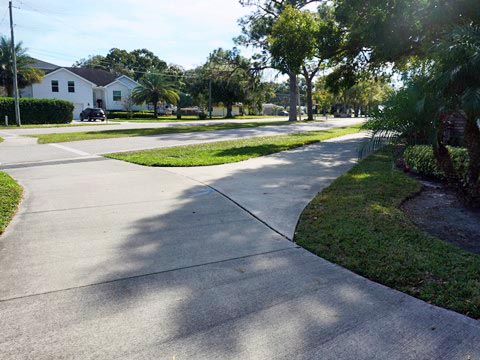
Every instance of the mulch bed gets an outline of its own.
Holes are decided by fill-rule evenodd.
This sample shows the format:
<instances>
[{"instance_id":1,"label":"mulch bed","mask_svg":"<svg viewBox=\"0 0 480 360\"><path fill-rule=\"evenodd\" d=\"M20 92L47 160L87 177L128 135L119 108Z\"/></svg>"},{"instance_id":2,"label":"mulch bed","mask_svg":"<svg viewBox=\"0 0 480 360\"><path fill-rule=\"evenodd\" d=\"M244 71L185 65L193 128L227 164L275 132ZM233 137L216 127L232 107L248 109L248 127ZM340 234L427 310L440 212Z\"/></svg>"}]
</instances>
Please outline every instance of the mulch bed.
<instances>
[{"instance_id":1,"label":"mulch bed","mask_svg":"<svg viewBox=\"0 0 480 360\"><path fill-rule=\"evenodd\" d=\"M445 241L456 245L470 252L475 253L480 255L480 211L474 211L465 207L458 199L454 192L446 188L442 184L420 179L423 185L422 191L412 198L408 200L402 205L402 209L415 224L423 230Z\"/></svg>"}]
</instances>

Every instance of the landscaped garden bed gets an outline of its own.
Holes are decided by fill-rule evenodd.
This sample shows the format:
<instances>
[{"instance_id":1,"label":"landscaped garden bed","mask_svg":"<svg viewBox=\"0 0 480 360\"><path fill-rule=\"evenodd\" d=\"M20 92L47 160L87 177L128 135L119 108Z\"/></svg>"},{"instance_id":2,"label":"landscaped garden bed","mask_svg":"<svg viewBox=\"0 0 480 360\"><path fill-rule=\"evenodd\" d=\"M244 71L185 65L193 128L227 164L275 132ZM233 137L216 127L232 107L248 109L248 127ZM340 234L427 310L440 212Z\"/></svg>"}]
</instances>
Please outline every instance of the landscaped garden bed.
<instances>
[{"instance_id":1,"label":"landscaped garden bed","mask_svg":"<svg viewBox=\"0 0 480 360\"><path fill-rule=\"evenodd\" d=\"M362 161L350 171L339 178L315 198L304 211L297 226L295 240L298 244L318 255L368 278L426 301L467 315L476 319L480 319L480 256L444 241L418 228L401 209L402 204L422 189L422 185L415 179L395 169L390 150L382 150L371 155Z\"/></svg>"}]
</instances>

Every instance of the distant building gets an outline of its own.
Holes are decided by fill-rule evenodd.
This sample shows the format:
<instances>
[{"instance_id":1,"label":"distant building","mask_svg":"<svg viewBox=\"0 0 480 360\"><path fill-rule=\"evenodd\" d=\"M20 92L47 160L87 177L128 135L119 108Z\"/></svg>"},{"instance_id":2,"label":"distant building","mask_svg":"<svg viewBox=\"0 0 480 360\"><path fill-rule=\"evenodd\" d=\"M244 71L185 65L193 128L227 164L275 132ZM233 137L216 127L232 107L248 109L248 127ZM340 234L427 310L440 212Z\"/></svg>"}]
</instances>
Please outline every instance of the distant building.
<instances>
[{"instance_id":1,"label":"distant building","mask_svg":"<svg viewBox=\"0 0 480 360\"><path fill-rule=\"evenodd\" d=\"M109 110L124 110L124 101L131 93L133 89L139 85L137 82L125 75L118 76L105 70L97 69L82 68L62 67L32 58L32 63L30 66L44 71L45 75L43 79L40 83L31 85L19 91L22 97L57 99L66 100L74 103L74 119L79 119L80 112L87 107L99 107ZM133 110L140 110L145 109L145 106L135 106Z\"/></svg>"},{"instance_id":2,"label":"distant building","mask_svg":"<svg viewBox=\"0 0 480 360\"><path fill-rule=\"evenodd\" d=\"M225 117L227 114L227 108L223 106L213 106L212 109L212 116L221 117ZM232 115L235 116L239 116L243 115L243 111L242 106L241 104L237 104L232 107Z\"/></svg>"},{"instance_id":3,"label":"distant building","mask_svg":"<svg viewBox=\"0 0 480 360\"><path fill-rule=\"evenodd\" d=\"M281 111L285 109L281 106L274 104L270 104L266 103L268 104L263 104L262 108L263 108L262 114L267 116L278 115L279 115L280 110Z\"/></svg>"}]
</instances>

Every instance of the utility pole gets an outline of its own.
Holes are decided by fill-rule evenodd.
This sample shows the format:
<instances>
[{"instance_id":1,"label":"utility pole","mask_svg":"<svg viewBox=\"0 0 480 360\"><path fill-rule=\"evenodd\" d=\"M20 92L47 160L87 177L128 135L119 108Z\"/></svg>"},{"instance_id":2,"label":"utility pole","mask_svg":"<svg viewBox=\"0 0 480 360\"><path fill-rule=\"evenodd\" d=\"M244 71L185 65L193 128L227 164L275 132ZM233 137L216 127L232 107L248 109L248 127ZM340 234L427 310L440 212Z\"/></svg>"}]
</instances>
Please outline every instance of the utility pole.
<instances>
[{"instance_id":1,"label":"utility pole","mask_svg":"<svg viewBox=\"0 0 480 360\"><path fill-rule=\"evenodd\" d=\"M212 81L210 77L209 82L209 98L208 102L209 118L212 119Z\"/></svg>"},{"instance_id":2,"label":"utility pole","mask_svg":"<svg viewBox=\"0 0 480 360\"><path fill-rule=\"evenodd\" d=\"M16 56L15 45L14 34L13 17L12 6L12 0L10 0L9 3L10 25L11 31L11 41L12 51L13 73L13 85L14 89L15 109L15 113L17 126L21 126L21 122L19 102L18 84L17 75L17 67Z\"/></svg>"}]
</instances>

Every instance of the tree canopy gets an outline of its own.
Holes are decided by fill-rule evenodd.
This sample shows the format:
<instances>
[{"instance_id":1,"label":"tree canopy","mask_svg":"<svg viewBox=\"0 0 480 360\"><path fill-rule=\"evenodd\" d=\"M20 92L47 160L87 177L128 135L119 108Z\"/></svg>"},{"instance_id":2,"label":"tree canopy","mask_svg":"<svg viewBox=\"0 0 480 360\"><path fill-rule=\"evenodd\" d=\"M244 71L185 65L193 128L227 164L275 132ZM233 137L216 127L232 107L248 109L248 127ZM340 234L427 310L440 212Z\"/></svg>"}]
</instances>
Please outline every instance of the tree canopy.
<instances>
[{"instance_id":1,"label":"tree canopy","mask_svg":"<svg viewBox=\"0 0 480 360\"><path fill-rule=\"evenodd\" d=\"M130 52L129 51L116 48L112 48L106 56L98 55L91 56L86 59L82 59L76 62L73 66L78 67L94 68L103 69L118 74L126 75L133 78L137 81L141 79L143 75L149 72L155 72L159 73L168 70L168 66L166 62L162 60L152 52L146 49L137 49Z\"/></svg>"},{"instance_id":2,"label":"tree canopy","mask_svg":"<svg viewBox=\"0 0 480 360\"><path fill-rule=\"evenodd\" d=\"M133 90L132 95L133 98L136 103L151 103L154 107L154 117L157 117L157 107L159 102L165 102L175 104L180 100L179 92L171 80L163 75L154 73L147 73L140 79L140 85Z\"/></svg>"},{"instance_id":3,"label":"tree canopy","mask_svg":"<svg viewBox=\"0 0 480 360\"><path fill-rule=\"evenodd\" d=\"M20 42L15 45L15 51L17 62L17 79L19 88L23 88L34 83L37 83L41 81L44 75L43 71L31 67L32 59L27 54L27 49L23 48L23 43ZM11 40L3 36L0 39L0 79L1 83L5 88L8 96L13 96L13 79L12 44Z\"/></svg>"}]
</instances>

